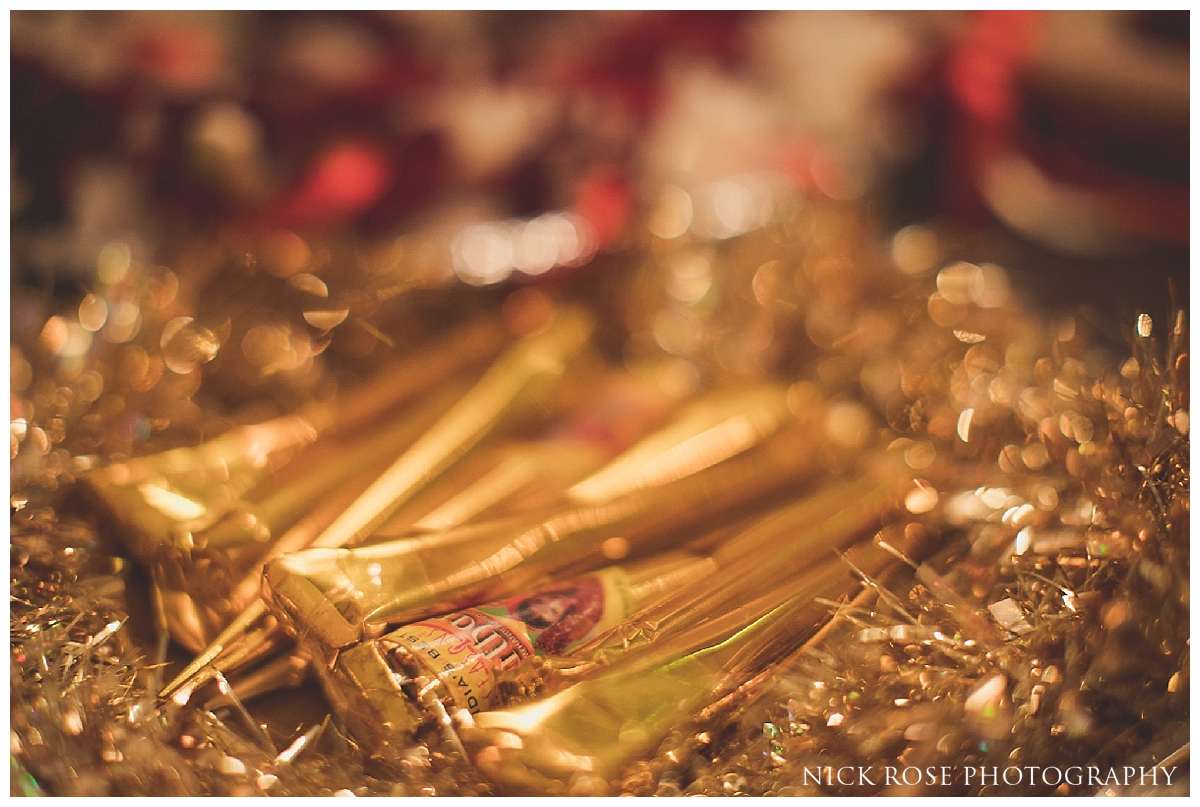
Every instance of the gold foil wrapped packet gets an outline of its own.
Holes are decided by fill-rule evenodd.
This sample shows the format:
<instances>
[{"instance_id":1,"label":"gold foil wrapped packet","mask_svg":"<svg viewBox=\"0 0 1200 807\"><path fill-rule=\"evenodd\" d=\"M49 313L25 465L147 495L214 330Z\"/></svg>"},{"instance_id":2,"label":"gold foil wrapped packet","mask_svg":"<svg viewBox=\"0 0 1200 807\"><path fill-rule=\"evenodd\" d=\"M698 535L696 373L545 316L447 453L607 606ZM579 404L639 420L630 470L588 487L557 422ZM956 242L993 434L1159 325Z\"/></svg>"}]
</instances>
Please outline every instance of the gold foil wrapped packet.
<instances>
[{"instance_id":1,"label":"gold foil wrapped packet","mask_svg":"<svg viewBox=\"0 0 1200 807\"><path fill-rule=\"evenodd\" d=\"M609 793L610 782L632 761L650 753L670 730L698 710L795 652L830 616L822 599L850 596L861 581L837 558L814 567L812 573L729 612L723 619L698 622L671 638L639 649L607 666L599 667L550 696L515 707L482 713L458 733L476 767L507 795L600 795ZM852 554L860 568L881 570L890 559L886 552L867 543Z\"/></svg>"},{"instance_id":2,"label":"gold foil wrapped packet","mask_svg":"<svg viewBox=\"0 0 1200 807\"><path fill-rule=\"evenodd\" d=\"M420 727L448 720L449 713L475 714L495 706L498 677L536 655L563 654L680 585L712 573L714 566L709 558L676 551L625 567L610 567L490 603L465 608L406 624L381 637L339 651L328 668L318 667L326 693L357 738L385 758L404 745Z\"/></svg>"},{"instance_id":3,"label":"gold foil wrapped packet","mask_svg":"<svg viewBox=\"0 0 1200 807\"><path fill-rule=\"evenodd\" d=\"M629 553L646 554L659 542L677 540L688 525L725 517L725 509L745 506L804 471L805 452L796 450L804 436L797 432L753 462L767 461L752 470L744 462L722 471L711 467L758 444L793 419L784 387L762 383L745 389L710 394L683 408L670 424L643 440L595 474L561 494L559 504L531 514L439 533L416 534L358 549L315 548L288 554L267 565L266 590L277 618L308 643L307 652L320 659L394 623L531 585L554 574L592 568ZM219 668L229 672L275 652L279 636L269 629L240 634L259 615L251 609L163 691L168 695L187 683L189 691L211 677L197 674L220 656ZM619 375L609 381L616 391L569 418L566 432L620 430L626 439L649 421L659 404L646 400L639 384L629 391L630 379ZM474 587L449 599L453 583L462 586L464 575L474 575ZM502 556L507 548L506 566L478 564L488 552ZM473 499L480 490L468 487L457 499ZM511 554L516 547L533 558Z\"/></svg>"},{"instance_id":4,"label":"gold foil wrapped packet","mask_svg":"<svg viewBox=\"0 0 1200 807\"><path fill-rule=\"evenodd\" d=\"M688 529L707 531L721 519L796 476L803 453L793 433L779 438L793 449L785 459L781 448L743 459L739 456L790 420L782 387L766 385L733 393L714 394L685 409L677 420L645 439L592 476L567 491L563 502L543 512L355 548L313 548L268 563L263 581L275 614L298 635L317 644L320 656L378 633L388 625L502 595L569 569L587 569L624 556L652 553L689 535ZM788 467L792 475L764 472ZM775 455L786 462L773 466L769 457ZM652 477L639 472L649 466Z\"/></svg>"},{"instance_id":5,"label":"gold foil wrapped packet","mask_svg":"<svg viewBox=\"0 0 1200 807\"><path fill-rule=\"evenodd\" d=\"M779 507L758 518L715 546L710 553L720 577L708 586L696 585L682 588L579 648L576 655L583 665L604 664L640 646L654 643L703 621L713 620L770 590L810 575L814 564L827 565L836 553L847 549L894 510L908 477L895 462L887 462L858 479L835 482Z\"/></svg>"},{"instance_id":6,"label":"gold foil wrapped packet","mask_svg":"<svg viewBox=\"0 0 1200 807\"><path fill-rule=\"evenodd\" d=\"M668 726L659 713L668 705L700 697L717 685L722 674L740 682L755 675L816 631L828 613L816 599L846 597L855 574L876 575L893 557L881 547L855 544L900 497L897 469L890 465L876 477L838 485L775 511L723 540L693 569L667 571L656 583L661 595L604 632L592 631L580 641L556 642L531 629L543 615L517 605L546 601L561 619L560 593L580 589L579 581L517 594L488 606L459 609L443 616L419 620L330 655L322 676L328 695L362 739L384 757L422 727L462 728L488 774L510 784L511 771L546 761L488 768L502 748L527 747L504 740L508 717L532 733L532 747L557 747L563 759L576 757L586 747L608 760L570 769L615 772L616 766L646 748L629 741L624 728L605 727L613 721L643 723L656 713L656 724L643 727L646 743ZM495 713L490 710L499 676L529 662L535 651L576 657L572 673L549 684L562 691L528 706ZM617 698L624 705L598 723L587 716L596 697ZM569 715L547 727L526 715L556 713L563 707ZM572 707L561 706L568 691L583 699ZM568 739L559 736L567 725L576 726ZM837 556L838 550L849 550L852 561ZM662 687L679 689L669 697ZM763 632L771 638L748 639ZM534 790L555 792L549 785Z\"/></svg>"},{"instance_id":7,"label":"gold foil wrapped packet","mask_svg":"<svg viewBox=\"0 0 1200 807\"><path fill-rule=\"evenodd\" d=\"M244 583L235 597L239 582L250 579L252 596L263 557L286 549L281 535L304 521L298 532L313 535L312 503L323 497L338 498L338 486L410 444L430 424L430 415L412 412L411 402L431 385L440 386L492 356L505 337L498 320L483 318L448 337L422 355L391 363L369 382L331 402L312 403L299 413L236 429L194 448L180 448L97 469L83 478L86 487L120 528L118 533L136 559L153 572L154 584L170 602L164 615L173 637L186 647L199 650L236 611L247 604ZM379 434L379 419L390 414L394 421ZM331 506L344 509L346 501Z\"/></svg>"},{"instance_id":8,"label":"gold foil wrapped packet","mask_svg":"<svg viewBox=\"0 0 1200 807\"><path fill-rule=\"evenodd\" d=\"M732 482L698 473L754 446L792 419L784 387L768 384L707 396L685 408L674 421L583 482L567 490L560 505L542 513L488 525L408 537L367 548L335 550L356 515L384 505L389 482L385 474L303 552L291 552L268 564L267 589L279 615L296 633L316 637L322 648L343 646L361 638L364 624L391 624L530 585L552 573L595 567L648 542L665 539L691 521L716 517L732 506L744 506L790 477L770 472L786 466L797 472L802 452L774 450L764 469L741 465L723 472ZM248 658L244 646L231 658L226 651L232 643L247 644L241 634L263 611L256 601L163 691L169 695L224 652L223 670ZM446 424L443 418L408 451L419 459L419 447ZM389 511L380 510L374 523L384 523ZM396 466L413 468L413 461L402 458ZM263 636L255 633L253 643L262 644ZM363 536L374 526L360 526ZM490 373L498 376L499 361Z\"/></svg>"},{"instance_id":9,"label":"gold foil wrapped packet","mask_svg":"<svg viewBox=\"0 0 1200 807\"><path fill-rule=\"evenodd\" d=\"M272 544L262 560L309 545L333 547L362 540L385 522L396 510L429 485L502 424L523 416L527 408L543 402L548 391L559 384L575 358L589 347L592 324L591 317L579 309L562 308L545 328L522 338L493 363L481 379L430 426L347 505L339 508L333 520L314 533L294 534ZM167 687L167 695L209 662L247 627L266 613L260 598L249 601L191 665ZM255 585L262 566L255 567L247 574L248 585Z\"/></svg>"}]
</instances>

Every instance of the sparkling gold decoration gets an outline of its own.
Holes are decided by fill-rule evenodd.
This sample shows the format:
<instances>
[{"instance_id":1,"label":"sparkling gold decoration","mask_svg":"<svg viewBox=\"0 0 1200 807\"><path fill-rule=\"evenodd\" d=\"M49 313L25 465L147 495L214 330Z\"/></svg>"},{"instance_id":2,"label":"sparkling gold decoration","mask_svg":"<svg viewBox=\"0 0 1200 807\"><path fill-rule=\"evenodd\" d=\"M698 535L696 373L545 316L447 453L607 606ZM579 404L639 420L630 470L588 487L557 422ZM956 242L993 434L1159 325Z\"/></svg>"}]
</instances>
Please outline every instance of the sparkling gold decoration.
<instances>
[{"instance_id":1,"label":"sparkling gold decoration","mask_svg":"<svg viewBox=\"0 0 1200 807\"><path fill-rule=\"evenodd\" d=\"M622 756L586 764L582 780L556 762L521 762L561 774L523 774L485 731L534 731L518 714L538 706L561 678L570 693L591 679L656 700L624 662L596 669L557 662L523 683L500 681L515 723L484 713L447 734L436 722L378 764L337 716L288 736L265 734L220 677L224 701L206 699L223 719L196 703L155 702L139 672L145 661L125 622L129 570L99 577L87 568L102 558L92 529L27 500L41 497L30 476L16 478L30 493L14 498L14 755L31 792L49 775L47 752L83 732L101 732L95 775L68 792L125 792L169 779L157 792L274 793L335 792L338 775L350 791L384 793L522 792L668 794L1089 793L1087 782L1006 782L984 774L1014 766L1110 768L1141 748L1163 749L1150 765L1166 760L1187 692L1187 328L1181 313L1160 348L1147 317L1139 318L1128 361L1089 366L1084 339L1059 325L1044 328L1005 301L999 320L974 296L942 297L987 338L963 341L951 325L914 317L904 336L863 355L852 337L832 349L858 364L895 362L894 383L866 385L861 403L818 404L815 387L795 384L786 396L805 426L779 444L779 459L717 462L731 483L822 461L803 448L815 439L869 456L876 437L849 439L851 414L836 414L836 406L860 408L853 418L889 418L890 434L880 443L916 480L896 495L908 515L887 525L878 537L914 563L931 545L945 548L918 567L908 590L895 572L878 578L886 553L860 572L877 581L851 604L835 606L823 590L803 601L817 624L832 613L830 627L786 663L733 672L720 666L669 686L695 692L693 704L636 743L621 741ZM716 614L738 602L738 591L768 590L736 576L697 599ZM739 618L693 620L678 608L666 621L648 611L643 623L685 632L703 622L715 630ZM759 563L767 545L751 548L731 541L727 563ZM39 450L28 423L13 437L22 453ZM775 638L755 652L774 662L788 655ZM616 649L637 647L645 629L624 629ZM814 584L852 566L834 559L817 571ZM290 761L303 753L322 762L299 776ZM840 767L870 770L852 782L827 775ZM950 782L905 772L947 768ZM582 735L569 746L573 756L592 754ZM284 660L271 681L285 681L296 663ZM813 505L800 501L792 518L809 519ZM111 766L136 766L127 785ZM1147 685L1160 692L1153 711L1142 693ZM861 494L850 494L860 514L870 513ZM937 278L967 276L960 263ZM849 467L831 453L825 467ZM905 318L901 305L878 314ZM546 736L521 741L542 749ZM767 596L761 606L782 620ZM930 310L911 294L913 311Z\"/></svg>"},{"instance_id":2,"label":"sparkling gold decoration","mask_svg":"<svg viewBox=\"0 0 1200 807\"><path fill-rule=\"evenodd\" d=\"M1061 121L1054 98L1090 99L1023 35L1042 18L1010 12L969 15L397 15L257 18L275 44L254 55L245 17L14 13L13 262L10 362L10 794L58 796L683 796L1008 796L1185 795L1190 789L1190 339L1186 310L1056 308L1029 299L1098 256L1154 262L1139 240L1177 237L1169 159L1109 164L1064 129L1020 130L1026 120ZM925 59L945 64L955 110L945 165L954 214L989 208L1011 232L982 231L946 216L899 219L887 212L891 183L928 131L876 97ZM1167 124L1175 119L1173 84L1139 73ZM26 129L43 110L81 142ZM1074 185L1094 177L1137 180L1127 194ZM1167 77L1176 51L1150 50Z\"/></svg>"}]
</instances>

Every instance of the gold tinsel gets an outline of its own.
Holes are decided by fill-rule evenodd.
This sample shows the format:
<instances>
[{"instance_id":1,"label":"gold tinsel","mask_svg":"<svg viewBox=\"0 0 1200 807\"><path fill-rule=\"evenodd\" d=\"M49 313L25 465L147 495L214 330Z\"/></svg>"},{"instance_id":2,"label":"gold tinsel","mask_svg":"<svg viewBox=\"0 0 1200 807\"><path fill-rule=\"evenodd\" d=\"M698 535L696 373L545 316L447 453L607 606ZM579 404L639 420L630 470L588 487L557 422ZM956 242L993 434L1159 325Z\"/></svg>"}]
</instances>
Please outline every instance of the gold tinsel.
<instances>
[{"instance_id":1,"label":"gold tinsel","mask_svg":"<svg viewBox=\"0 0 1200 807\"><path fill-rule=\"evenodd\" d=\"M818 350L796 392L859 401L851 411L888 423L858 449L899 451L927 479L909 493L906 516L880 533L888 545L939 544L942 550L919 567L874 580L853 603L831 603L829 631L766 674L723 693L612 784L612 793L744 795L1076 795L1137 790L1102 773L1076 784L1061 779L1064 769L1170 766L1176 778L1153 792L1186 793L1189 609L1188 335L1183 312L1163 328L1146 317L1128 325L1128 354L1102 354L1078 319L1045 320L1009 298L998 268L949 262L932 283L885 270L877 251L832 271L821 262L869 248L872 240L851 215L832 209L815 211L757 244L750 235L711 259L727 264L725 307L704 315L713 322L746 306L739 282L772 304L752 307L776 335L806 327ZM14 428L11 583L12 792L60 795L463 795L493 793L471 764L432 731L386 766L352 741L335 715L281 728L235 699L216 710L152 697L163 677L148 629L128 616L146 610L143 572L123 562L95 514L73 499L75 472L101 461L87 446L105 446L103 406L54 399L53 363L29 362L30 415ZM532 696L555 671L542 661L503 687L511 702ZM778 279L760 269L764 252L798 269L778 296L761 290ZM93 352L88 368L120 383L121 359ZM720 347L697 345L691 357L702 369L720 366ZM853 301L839 325L828 322L830 300ZM786 352L760 359L778 368L800 360ZM635 276L653 287L658 256ZM814 237L816 225L841 231L840 242ZM807 294L817 301L796 313L794 301ZM762 325L740 319L743 337ZM894 337L871 340L872 329Z\"/></svg>"}]
</instances>

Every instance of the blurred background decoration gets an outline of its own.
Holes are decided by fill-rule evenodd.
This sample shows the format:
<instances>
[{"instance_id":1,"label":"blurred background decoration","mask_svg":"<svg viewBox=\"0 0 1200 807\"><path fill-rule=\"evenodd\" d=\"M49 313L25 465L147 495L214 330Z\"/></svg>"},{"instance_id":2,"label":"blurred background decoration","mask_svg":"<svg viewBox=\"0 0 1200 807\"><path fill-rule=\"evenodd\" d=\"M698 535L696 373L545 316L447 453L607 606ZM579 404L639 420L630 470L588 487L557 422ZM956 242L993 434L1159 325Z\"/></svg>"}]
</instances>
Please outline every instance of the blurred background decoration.
<instances>
[{"instance_id":1,"label":"blurred background decoration","mask_svg":"<svg viewBox=\"0 0 1200 807\"><path fill-rule=\"evenodd\" d=\"M1136 339L1182 340L1155 379L1186 377L1186 308L1190 290L1190 12L1182 11L813 12L809 11L318 11L11 11L10 400L14 576L49 597L88 573L139 581L104 537L66 520L89 514L72 496L76 479L94 469L163 450L198 445L236 427L268 421L347 390L393 359L423 352L454 328L498 314L509 337L536 330L553 298L584 300L597 316L596 344L607 364L647 373L672 401L730 382L802 378L789 399L831 403L826 435L839 450L859 451L902 421L913 426L910 461L945 436L960 455L983 456L967 432L989 426L986 394L964 391L999 359L980 349L963 383L920 341L936 331L964 351L990 337L1013 340L1028 320L1046 326L1058 359L1079 354L1070 378L1100 377L1100 350L1127 354ZM70 772L52 766L25 780L28 792L122 794L145 791L148 782L98 767L69 787ZM433 772L412 753L422 794L491 792ZM161 792L242 793L183 770ZM333 792L334 764L287 784L291 794ZM1174 390L1171 426L1186 438L1186 391ZM1006 358L1041 384L1051 377L1012 352ZM96 592L88 619L100 619L118 600ZM1145 355L1120 373L1129 384L1152 370ZM1061 431L1077 447L1090 443L1090 424ZM14 726L38 713L14 694ZM950 404L931 397L934 383L958 385ZM134 618L130 627L148 648L154 630ZM49 560L56 539L78 555ZM991 405L1008 406L1015 396L991 391ZM899 302L919 289L919 314ZM242 765L228 747L216 767ZM220 731L188 724L185 738ZM101 730L99 747L121 745Z\"/></svg>"},{"instance_id":2,"label":"blurred background decoration","mask_svg":"<svg viewBox=\"0 0 1200 807\"><path fill-rule=\"evenodd\" d=\"M1184 12L1096 12L1007 13L468 12L15 12L11 20L13 89L12 202L21 280L87 276L104 244L122 238L133 251L157 248L164 232L212 236L277 234L274 252L288 253L284 231L306 237L338 231L383 240L419 230L569 211L588 223L595 248L610 248L624 236L629 209L670 184L705 197L715 184L742 175L781 174L797 186L838 199L890 198L889 216L899 225L937 214L981 225L987 212L1031 241L1071 254L1106 255L1156 242L1180 245L1187 240L1188 126L1188 15ZM520 259L534 271L550 257ZM579 254L563 253L564 265L585 259Z\"/></svg>"},{"instance_id":3,"label":"blurred background decoration","mask_svg":"<svg viewBox=\"0 0 1200 807\"><path fill-rule=\"evenodd\" d=\"M360 360L382 343L401 341L420 289L578 274L579 266L655 235L669 241L684 233L718 241L768 222L792 196L861 202L888 228L935 219L961 242L986 243L1034 300L1060 310L1089 304L1126 318L1143 309L1160 316L1187 297L1188 167L1188 28L1184 12L915 13L571 12L501 13L431 12L15 12L11 18L12 78L11 194L14 367L21 380L40 330L76 365L94 340L121 353L133 373L143 362L134 347L162 328L168 382L186 385L194 368L235 377L256 393L312 385L321 350ZM148 350L149 368L133 386L158 387L157 351ZM200 298L210 301L201 319L182 323ZM227 309L255 310L253 323Z\"/></svg>"}]
</instances>

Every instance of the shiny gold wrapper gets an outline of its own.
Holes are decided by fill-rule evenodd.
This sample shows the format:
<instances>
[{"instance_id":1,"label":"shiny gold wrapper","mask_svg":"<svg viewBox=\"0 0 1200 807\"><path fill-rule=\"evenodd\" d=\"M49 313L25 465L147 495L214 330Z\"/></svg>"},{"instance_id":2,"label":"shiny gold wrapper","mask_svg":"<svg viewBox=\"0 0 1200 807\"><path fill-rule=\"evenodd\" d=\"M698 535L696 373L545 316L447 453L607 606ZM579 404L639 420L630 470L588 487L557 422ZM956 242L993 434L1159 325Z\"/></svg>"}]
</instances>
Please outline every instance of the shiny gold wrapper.
<instances>
[{"instance_id":1,"label":"shiny gold wrapper","mask_svg":"<svg viewBox=\"0 0 1200 807\"><path fill-rule=\"evenodd\" d=\"M346 506L338 508L335 518L314 534L296 530L280 539L271 550L270 556L299 549L306 545L336 547L362 540L384 523L395 511L429 485L505 421L522 417L529 408L547 404L547 396L558 387L573 360L588 348L593 325L590 315L577 308L564 308L556 312L551 322L538 332L525 336L494 362L479 381ZM181 687L208 666L242 631L267 612L260 598L250 602L161 693L165 697ZM247 592L255 583L259 574L257 566L246 575L240 589Z\"/></svg>"},{"instance_id":2,"label":"shiny gold wrapper","mask_svg":"<svg viewBox=\"0 0 1200 807\"><path fill-rule=\"evenodd\" d=\"M265 568L265 590L274 610L296 633L328 649L348 646L392 624L492 598L532 585L549 574L595 566L629 554L646 554L689 536L689 530L706 532L743 506L806 474L809 451L798 426L744 458L748 446L765 439L789 418L783 388L767 386L731 395L721 395L688 410L679 422L652 436L575 488L612 497L597 503L560 505L545 512L424 536L411 537L355 549L311 549L276 560ZM652 458L656 485L629 471L628 457Z\"/></svg>"},{"instance_id":3,"label":"shiny gold wrapper","mask_svg":"<svg viewBox=\"0 0 1200 807\"><path fill-rule=\"evenodd\" d=\"M504 333L497 319L482 318L416 356L382 366L374 379L332 401L312 403L299 412L258 424L240 427L194 448L180 448L103 467L86 475L83 480L132 532L127 539L137 555L153 556L161 544L210 525L274 471L274 488L280 491L308 474L302 463L299 472L284 470L289 460L321 436L351 438L380 417L473 366L486 363L504 342Z\"/></svg>"},{"instance_id":4,"label":"shiny gold wrapper","mask_svg":"<svg viewBox=\"0 0 1200 807\"><path fill-rule=\"evenodd\" d=\"M558 419L547 418L549 425L538 425L535 438L506 442L488 450L475 452L398 512L372 536L372 542L451 529L482 518L490 519L546 507L564 500L568 489L591 475L663 423L680 404L634 372L609 371L579 384L579 402Z\"/></svg>"},{"instance_id":5,"label":"shiny gold wrapper","mask_svg":"<svg viewBox=\"0 0 1200 807\"><path fill-rule=\"evenodd\" d=\"M172 603L167 612L171 633L182 645L198 651L235 615L257 598L262 565L267 559L306 546L370 485L396 454L408 448L457 398L461 390L450 388L391 424L383 426L378 433L342 443L313 446L311 455L295 460L308 466L308 473L258 500L232 506L216 523L195 532L177 531L171 544L159 546L150 565L163 597Z\"/></svg>"},{"instance_id":6,"label":"shiny gold wrapper","mask_svg":"<svg viewBox=\"0 0 1200 807\"><path fill-rule=\"evenodd\" d=\"M563 648L581 660L566 680L588 680L597 665L632 655L651 654L650 668L692 651L716 637L727 638L793 598L833 597L845 594L844 572L854 567L869 575L877 573L890 556L879 547L856 548L854 562L845 562L833 553L848 548L896 504L903 475L890 463L871 478L844 484L780 509L720 544L693 574L672 579L669 596L578 647ZM445 619L416 623L329 655L329 667L321 672L332 701L342 706L359 735L374 748L388 749L422 725L447 724L450 714L480 714L481 724L492 725L486 715L496 681L477 667L465 673L469 660L458 656L473 653L498 670L518 667L533 649L519 638L521 630L468 608ZM763 655L786 649L788 643L778 636L768 642L741 649L730 675L751 677L762 669ZM701 668L705 675L717 674L719 667L703 666L686 674L694 690ZM663 696L662 689L651 683L653 697ZM602 743L615 741L602 732Z\"/></svg>"},{"instance_id":7,"label":"shiny gold wrapper","mask_svg":"<svg viewBox=\"0 0 1200 807\"><path fill-rule=\"evenodd\" d=\"M780 508L718 546L711 555L716 571L711 578L687 586L573 651L578 661L550 685L561 690L532 704L480 714L463 733L477 765L504 789L520 794L605 793L610 780L634 759L648 752L679 719L722 694L751 680L813 636L828 617L826 601L847 597L854 590L856 575L877 576L894 557L878 545L856 542L897 506L909 478L900 463L888 460L860 480L835 484L816 495Z\"/></svg>"},{"instance_id":8,"label":"shiny gold wrapper","mask_svg":"<svg viewBox=\"0 0 1200 807\"><path fill-rule=\"evenodd\" d=\"M546 506L563 494L570 486L598 468L606 458L601 447L581 442L531 440L506 444L464 462L460 473L451 473L407 507L398 512L372 536L372 543L410 535L441 532L483 519L488 520Z\"/></svg>"},{"instance_id":9,"label":"shiny gold wrapper","mask_svg":"<svg viewBox=\"0 0 1200 807\"><path fill-rule=\"evenodd\" d=\"M590 340L593 324L590 315L577 308L562 308L546 329L525 337L497 360L475 386L409 449L380 475L365 492L314 540L314 545L332 547L355 543L367 537L401 506L429 484L523 405L534 404L564 377L573 358L584 351Z\"/></svg>"},{"instance_id":10,"label":"shiny gold wrapper","mask_svg":"<svg viewBox=\"0 0 1200 807\"><path fill-rule=\"evenodd\" d=\"M98 469L82 478L88 490L120 526L119 533L135 557L153 572L155 584L170 603L164 614L173 636L188 648L201 649L232 612L247 604L244 585L240 597L233 596L239 580L256 576L264 556L282 551L279 537L311 511L312 502L409 445L450 402L437 400L423 412L409 413L375 435L369 434L382 414L401 407L425 390L426 385L442 385L466 368L486 361L504 337L497 320L485 318L452 335L424 356L387 365L374 380L332 402L315 403L296 414L237 429L195 448L180 448Z\"/></svg>"},{"instance_id":11,"label":"shiny gold wrapper","mask_svg":"<svg viewBox=\"0 0 1200 807\"><path fill-rule=\"evenodd\" d=\"M436 725L453 712L477 713L493 706L498 677L538 653L569 651L572 646L681 586L713 572L712 559L676 552L631 565L628 569L612 567L511 598L506 601L471 607L397 628L382 637L343 650L329 668L321 670L323 684L332 703L337 704L356 738L387 759L423 725Z\"/></svg>"},{"instance_id":12,"label":"shiny gold wrapper","mask_svg":"<svg viewBox=\"0 0 1200 807\"><path fill-rule=\"evenodd\" d=\"M827 561L834 553L847 548L895 508L907 478L898 464L891 461L858 480L836 483L813 495L781 507L759 519L733 537L720 543L710 554L719 572L719 580L711 584L686 587L577 649L575 656L598 663L606 663L640 646L658 642L699 622L716 619L793 576L798 579L811 572L812 563Z\"/></svg>"},{"instance_id":13,"label":"shiny gold wrapper","mask_svg":"<svg viewBox=\"0 0 1200 807\"><path fill-rule=\"evenodd\" d=\"M733 609L719 619L695 622L669 638L645 647L591 673L549 697L517 707L481 713L460 734L475 764L506 793L513 795L605 794L611 781L631 761L650 752L669 730L695 710L754 677L802 646L828 618L828 606L819 600L850 596L860 583L851 566L834 557L765 595ZM870 543L854 547L847 557L865 574L877 574L892 560L889 553Z\"/></svg>"},{"instance_id":14,"label":"shiny gold wrapper","mask_svg":"<svg viewBox=\"0 0 1200 807\"><path fill-rule=\"evenodd\" d=\"M12 15L10 438L10 794L66 796L1012 796L1186 795L1190 789L1190 480L1188 150L1189 23L1186 11L738 12L496 14L15 11ZM643 379L679 407L706 391L771 379L790 385L780 427L725 416L703 439L680 433L580 484L609 455L544 441L610 371ZM680 547L697 556L647 582L662 599L603 632L567 631L550 596L605 567L664 562ZM492 679L490 703L462 686L480 653L453 667L424 633L446 623L507 659L475 613L501 624L527 604L530 655ZM174 663L167 632L202 655L160 695ZM270 615L262 590L264 568L297 602ZM866 471L883 454L902 456L906 469ZM596 616L579 591L569 624ZM317 668L325 684L282 691Z\"/></svg>"}]
</instances>

